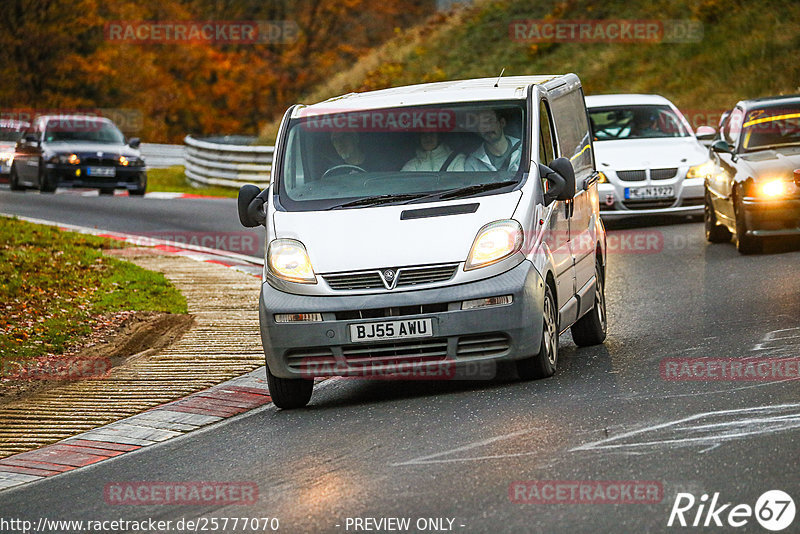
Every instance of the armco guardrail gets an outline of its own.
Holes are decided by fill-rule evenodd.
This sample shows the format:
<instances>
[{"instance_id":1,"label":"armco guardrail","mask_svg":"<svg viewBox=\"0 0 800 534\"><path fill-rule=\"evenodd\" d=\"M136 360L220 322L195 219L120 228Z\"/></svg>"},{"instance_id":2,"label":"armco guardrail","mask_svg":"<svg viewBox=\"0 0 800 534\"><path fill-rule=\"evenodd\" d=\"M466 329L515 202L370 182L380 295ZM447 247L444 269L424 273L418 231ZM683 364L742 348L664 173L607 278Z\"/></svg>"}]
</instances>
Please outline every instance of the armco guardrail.
<instances>
[{"instance_id":1,"label":"armco guardrail","mask_svg":"<svg viewBox=\"0 0 800 534\"><path fill-rule=\"evenodd\" d=\"M272 159L274 147L268 146L257 146L250 144L256 140L252 137L240 136L212 137L199 139L187 135L184 140L186 146L185 173L190 182L199 186L213 185L217 186L237 188L246 183L252 183L264 187L269 186Z\"/></svg>"},{"instance_id":2,"label":"armco guardrail","mask_svg":"<svg viewBox=\"0 0 800 534\"><path fill-rule=\"evenodd\" d=\"M157 144L153 143L142 143L140 147L141 153L144 158L148 169L163 168L179 165L184 165L184 145Z\"/></svg>"}]
</instances>

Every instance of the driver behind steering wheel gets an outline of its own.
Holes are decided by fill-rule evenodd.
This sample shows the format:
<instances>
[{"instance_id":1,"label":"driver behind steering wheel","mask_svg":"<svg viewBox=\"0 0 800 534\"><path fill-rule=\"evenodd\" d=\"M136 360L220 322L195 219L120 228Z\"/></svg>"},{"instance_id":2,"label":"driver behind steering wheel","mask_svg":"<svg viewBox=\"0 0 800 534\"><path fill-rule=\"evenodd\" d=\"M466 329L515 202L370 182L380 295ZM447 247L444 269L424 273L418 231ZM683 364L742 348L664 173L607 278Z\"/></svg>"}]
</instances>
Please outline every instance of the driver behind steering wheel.
<instances>
[{"instance_id":1,"label":"driver behind steering wheel","mask_svg":"<svg viewBox=\"0 0 800 534\"><path fill-rule=\"evenodd\" d=\"M331 134L331 142L337 153L341 161L334 163L325 174L337 167L343 166L341 174L352 174L359 171L352 167L360 168L363 171L374 170L376 166L374 158L365 153L361 146L360 135L358 132L346 131L336 131Z\"/></svg>"}]
</instances>

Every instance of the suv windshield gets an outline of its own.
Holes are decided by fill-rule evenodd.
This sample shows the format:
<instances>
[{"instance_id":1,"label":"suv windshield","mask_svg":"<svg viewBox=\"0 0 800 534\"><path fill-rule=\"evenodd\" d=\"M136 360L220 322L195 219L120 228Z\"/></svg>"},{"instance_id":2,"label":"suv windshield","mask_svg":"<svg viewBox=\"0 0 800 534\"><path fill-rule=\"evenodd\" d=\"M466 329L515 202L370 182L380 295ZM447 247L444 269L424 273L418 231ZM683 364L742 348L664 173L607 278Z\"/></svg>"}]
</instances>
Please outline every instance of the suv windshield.
<instances>
[{"instance_id":1,"label":"suv windshield","mask_svg":"<svg viewBox=\"0 0 800 534\"><path fill-rule=\"evenodd\" d=\"M281 174L278 178L281 205L292 211L364 207L381 204L406 203L496 193L516 186L527 169L521 165L527 142L523 134L526 122L524 101L471 104L449 104L411 108L388 108L372 110L331 110L329 114L302 115L290 120Z\"/></svg>"},{"instance_id":2,"label":"suv windshield","mask_svg":"<svg viewBox=\"0 0 800 534\"><path fill-rule=\"evenodd\" d=\"M628 106L592 108L588 109L594 138L597 141L631 139L681 137L686 137L692 135L682 121L668 105L642 105L640 106Z\"/></svg>"},{"instance_id":3,"label":"suv windshield","mask_svg":"<svg viewBox=\"0 0 800 534\"><path fill-rule=\"evenodd\" d=\"M750 151L773 147L793 145L800 145L800 106L788 107L782 106L750 110L747 114L742 125L742 145L744 149Z\"/></svg>"},{"instance_id":4,"label":"suv windshield","mask_svg":"<svg viewBox=\"0 0 800 534\"><path fill-rule=\"evenodd\" d=\"M63 117L65 118L52 119L47 122L44 139L47 142L78 141L117 144L124 144L124 136L116 126L109 122L82 117Z\"/></svg>"}]
</instances>

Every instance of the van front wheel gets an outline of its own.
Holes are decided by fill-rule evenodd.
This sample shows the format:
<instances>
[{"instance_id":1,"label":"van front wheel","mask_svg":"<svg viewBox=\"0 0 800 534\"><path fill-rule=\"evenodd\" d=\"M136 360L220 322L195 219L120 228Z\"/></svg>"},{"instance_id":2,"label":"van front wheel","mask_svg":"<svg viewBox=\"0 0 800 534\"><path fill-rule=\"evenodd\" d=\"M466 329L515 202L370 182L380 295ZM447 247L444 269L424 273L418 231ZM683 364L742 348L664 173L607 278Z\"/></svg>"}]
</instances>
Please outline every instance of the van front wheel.
<instances>
[{"instance_id":1,"label":"van front wheel","mask_svg":"<svg viewBox=\"0 0 800 534\"><path fill-rule=\"evenodd\" d=\"M553 293L549 284L545 284L545 292L543 306L543 323L542 338L539 353L532 357L515 361L518 377L523 380L537 379L550 377L555 373L558 361L558 342L559 338L558 317Z\"/></svg>"},{"instance_id":2,"label":"van front wheel","mask_svg":"<svg viewBox=\"0 0 800 534\"><path fill-rule=\"evenodd\" d=\"M278 408L287 409L301 408L308 404L312 395L313 387L314 383L313 379L287 379L274 376L267 366L266 370L269 392L273 402Z\"/></svg>"},{"instance_id":3,"label":"van front wheel","mask_svg":"<svg viewBox=\"0 0 800 534\"><path fill-rule=\"evenodd\" d=\"M604 289L604 274L599 257L596 261L596 279L594 301L593 308L588 312L571 327L571 332L574 342L581 347L596 345L603 343L607 334L607 324L606 307Z\"/></svg>"}]
</instances>

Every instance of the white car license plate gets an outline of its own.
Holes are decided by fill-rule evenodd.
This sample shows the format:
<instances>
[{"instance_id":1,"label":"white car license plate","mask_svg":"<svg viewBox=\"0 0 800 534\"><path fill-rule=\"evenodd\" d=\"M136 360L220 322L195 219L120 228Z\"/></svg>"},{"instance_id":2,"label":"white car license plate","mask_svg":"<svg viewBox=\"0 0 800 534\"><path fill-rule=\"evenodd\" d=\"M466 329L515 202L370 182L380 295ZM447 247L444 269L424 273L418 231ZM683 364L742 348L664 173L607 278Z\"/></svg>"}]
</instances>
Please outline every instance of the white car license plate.
<instances>
[{"instance_id":1,"label":"white car license plate","mask_svg":"<svg viewBox=\"0 0 800 534\"><path fill-rule=\"evenodd\" d=\"M354 324L349 325L350 329L351 341L355 342L373 340L397 339L433 336L433 322L431 318L416 319Z\"/></svg>"},{"instance_id":2,"label":"white car license plate","mask_svg":"<svg viewBox=\"0 0 800 534\"><path fill-rule=\"evenodd\" d=\"M112 177L115 177L116 173L116 167L88 167L87 172L88 176Z\"/></svg>"},{"instance_id":3,"label":"white car license plate","mask_svg":"<svg viewBox=\"0 0 800 534\"><path fill-rule=\"evenodd\" d=\"M625 188L625 200L644 200L659 199L674 198L674 190L673 186L649 186L645 187L633 187Z\"/></svg>"}]
</instances>

